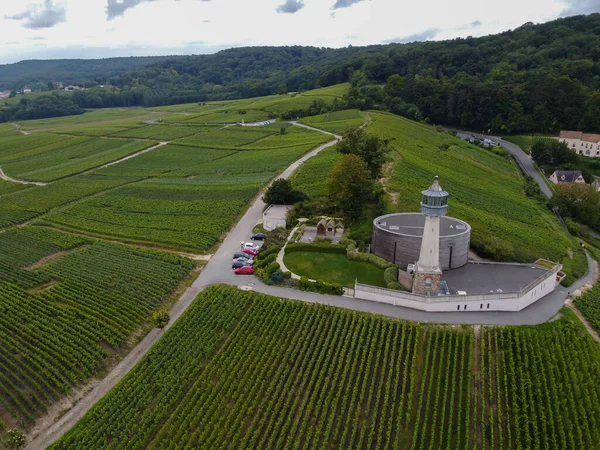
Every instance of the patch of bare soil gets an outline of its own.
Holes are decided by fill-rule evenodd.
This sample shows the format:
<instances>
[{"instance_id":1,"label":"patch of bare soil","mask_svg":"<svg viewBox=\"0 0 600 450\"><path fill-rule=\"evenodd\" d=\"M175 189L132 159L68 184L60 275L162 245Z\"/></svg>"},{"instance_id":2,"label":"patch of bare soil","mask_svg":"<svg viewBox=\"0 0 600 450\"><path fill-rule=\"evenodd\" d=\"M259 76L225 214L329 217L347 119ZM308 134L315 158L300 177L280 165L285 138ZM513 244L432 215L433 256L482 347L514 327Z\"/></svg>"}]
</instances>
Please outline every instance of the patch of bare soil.
<instances>
[{"instance_id":1,"label":"patch of bare soil","mask_svg":"<svg viewBox=\"0 0 600 450\"><path fill-rule=\"evenodd\" d=\"M29 266L25 267L26 270L31 270L36 269L57 259L69 253L68 251L59 251L61 252L54 253L41 258L41 259Z\"/></svg>"}]
</instances>

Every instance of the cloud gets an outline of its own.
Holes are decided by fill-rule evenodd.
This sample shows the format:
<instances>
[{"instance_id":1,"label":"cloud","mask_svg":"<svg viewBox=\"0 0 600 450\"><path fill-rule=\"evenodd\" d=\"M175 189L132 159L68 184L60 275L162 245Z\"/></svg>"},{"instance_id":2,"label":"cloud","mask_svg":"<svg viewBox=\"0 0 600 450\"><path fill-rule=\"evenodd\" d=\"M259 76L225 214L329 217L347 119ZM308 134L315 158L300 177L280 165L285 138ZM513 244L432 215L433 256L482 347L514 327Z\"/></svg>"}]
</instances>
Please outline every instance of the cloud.
<instances>
[{"instance_id":1,"label":"cloud","mask_svg":"<svg viewBox=\"0 0 600 450\"><path fill-rule=\"evenodd\" d=\"M276 9L277 13L286 13L293 14L304 8L304 0L286 0L284 4L279 5Z\"/></svg>"},{"instance_id":2,"label":"cloud","mask_svg":"<svg viewBox=\"0 0 600 450\"><path fill-rule=\"evenodd\" d=\"M27 28L34 29L51 28L58 24L66 21L66 14L65 7L60 4L54 4L54 0L46 0L42 3L35 3L28 6L25 11L10 16L6 16L5 18L11 20L23 21L23 26Z\"/></svg>"},{"instance_id":3,"label":"cloud","mask_svg":"<svg viewBox=\"0 0 600 450\"><path fill-rule=\"evenodd\" d=\"M563 0L566 6L560 15L563 17L583 14L587 14L596 13L600 12L600 0Z\"/></svg>"},{"instance_id":4,"label":"cloud","mask_svg":"<svg viewBox=\"0 0 600 450\"><path fill-rule=\"evenodd\" d=\"M108 20L111 20L119 16L123 16L125 12L129 9L133 8L143 3L153 2L157 0L107 0L106 12ZM199 0L201 1L208 2L213 0Z\"/></svg>"},{"instance_id":5,"label":"cloud","mask_svg":"<svg viewBox=\"0 0 600 450\"><path fill-rule=\"evenodd\" d=\"M364 0L336 0L335 4L333 5L331 9L334 9L347 8L351 6Z\"/></svg>"},{"instance_id":6,"label":"cloud","mask_svg":"<svg viewBox=\"0 0 600 450\"><path fill-rule=\"evenodd\" d=\"M472 27L478 27L482 25L482 21L480 20L475 20L477 21L473 21L470 25Z\"/></svg>"},{"instance_id":7,"label":"cloud","mask_svg":"<svg viewBox=\"0 0 600 450\"><path fill-rule=\"evenodd\" d=\"M418 41L425 41L434 38L437 34L441 32L442 30L438 28L430 28L421 32L410 35L403 37L389 39L382 41L385 43L408 43Z\"/></svg>"},{"instance_id":8,"label":"cloud","mask_svg":"<svg viewBox=\"0 0 600 450\"><path fill-rule=\"evenodd\" d=\"M138 5L142 3L156 1L154 0L107 0L106 12L108 20L111 20L117 17L121 16L129 9L133 8Z\"/></svg>"}]
</instances>

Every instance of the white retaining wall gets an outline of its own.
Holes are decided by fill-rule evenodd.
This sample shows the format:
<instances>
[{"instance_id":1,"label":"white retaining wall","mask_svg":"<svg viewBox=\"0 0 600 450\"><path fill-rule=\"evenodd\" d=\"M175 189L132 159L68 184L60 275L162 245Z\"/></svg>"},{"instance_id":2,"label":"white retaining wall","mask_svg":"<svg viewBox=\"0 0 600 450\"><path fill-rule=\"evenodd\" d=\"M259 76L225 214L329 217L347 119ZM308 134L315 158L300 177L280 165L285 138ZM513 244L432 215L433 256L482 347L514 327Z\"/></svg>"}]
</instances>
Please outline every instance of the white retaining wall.
<instances>
[{"instance_id":1,"label":"white retaining wall","mask_svg":"<svg viewBox=\"0 0 600 450\"><path fill-rule=\"evenodd\" d=\"M411 308L428 312L489 311L520 311L553 291L556 286L556 275L561 266L558 266L519 292L513 293L469 295L456 295L431 297L400 291L382 288L356 283L354 293L355 298Z\"/></svg>"}]
</instances>

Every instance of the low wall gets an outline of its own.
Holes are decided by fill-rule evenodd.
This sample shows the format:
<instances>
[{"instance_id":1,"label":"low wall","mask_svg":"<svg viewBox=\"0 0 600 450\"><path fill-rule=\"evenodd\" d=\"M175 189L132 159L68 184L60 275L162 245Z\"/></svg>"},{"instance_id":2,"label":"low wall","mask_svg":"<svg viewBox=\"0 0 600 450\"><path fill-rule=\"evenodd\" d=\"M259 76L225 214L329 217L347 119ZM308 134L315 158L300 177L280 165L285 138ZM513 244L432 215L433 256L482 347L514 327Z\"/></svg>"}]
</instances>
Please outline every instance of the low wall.
<instances>
[{"instance_id":1,"label":"low wall","mask_svg":"<svg viewBox=\"0 0 600 450\"><path fill-rule=\"evenodd\" d=\"M487 311L519 311L523 309L552 292L556 286L556 275L562 266L558 266L553 269L519 292L509 293L498 293L467 295L454 295L430 297L412 293L382 288L356 283L354 291L355 298L410 308L430 312Z\"/></svg>"}]
</instances>

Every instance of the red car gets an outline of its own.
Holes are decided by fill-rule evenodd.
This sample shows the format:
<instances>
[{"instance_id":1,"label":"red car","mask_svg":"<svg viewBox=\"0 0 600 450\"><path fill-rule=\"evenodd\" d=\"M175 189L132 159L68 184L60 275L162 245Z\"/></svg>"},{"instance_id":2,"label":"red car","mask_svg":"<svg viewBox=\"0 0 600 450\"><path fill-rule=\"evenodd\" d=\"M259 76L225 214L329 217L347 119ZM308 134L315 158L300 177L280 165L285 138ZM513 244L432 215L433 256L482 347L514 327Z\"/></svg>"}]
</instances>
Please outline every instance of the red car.
<instances>
[{"instance_id":1,"label":"red car","mask_svg":"<svg viewBox=\"0 0 600 450\"><path fill-rule=\"evenodd\" d=\"M234 272L236 274L253 274L254 272L254 268L251 266L243 266L243 267L235 269Z\"/></svg>"},{"instance_id":2,"label":"red car","mask_svg":"<svg viewBox=\"0 0 600 450\"><path fill-rule=\"evenodd\" d=\"M242 249L242 252L248 255L252 256L256 256L258 253L258 252L253 250L249 248L246 248Z\"/></svg>"}]
</instances>

